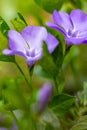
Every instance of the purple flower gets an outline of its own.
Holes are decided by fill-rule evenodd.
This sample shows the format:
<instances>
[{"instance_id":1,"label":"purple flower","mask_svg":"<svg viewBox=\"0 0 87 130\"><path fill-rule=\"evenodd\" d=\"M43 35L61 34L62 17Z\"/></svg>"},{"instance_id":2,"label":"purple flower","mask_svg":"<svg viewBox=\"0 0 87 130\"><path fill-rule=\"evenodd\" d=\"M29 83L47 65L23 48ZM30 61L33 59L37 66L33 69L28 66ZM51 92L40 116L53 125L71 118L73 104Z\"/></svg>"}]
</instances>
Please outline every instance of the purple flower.
<instances>
[{"instance_id":1,"label":"purple flower","mask_svg":"<svg viewBox=\"0 0 87 130\"><path fill-rule=\"evenodd\" d=\"M52 96L53 88L52 89L52 84L48 82L49 83L45 83L39 91L37 97L36 110L38 113L43 111L47 105Z\"/></svg>"},{"instance_id":2,"label":"purple flower","mask_svg":"<svg viewBox=\"0 0 87 130\"><path fill-rule=\"evenodd\" d=\"M76 44L87 43L87 14L86 14L82 11L78 9L76 10L71 11L70 15L66 14L68 13L63 12L59 12L55 10L53 13L53 18L54 22L47 22L47 25L50 27L55 29L59 31L65 36L65 41L66 39L67 44Z\"/></svg>"},{"instance_id":3,"label":"purple flower","mask_svg":"<svg viewBox=\"0 0 87 130\"><path fill-rule=\"evenodd\" d=\"M5 49L3 52L3 54L8 55L19 55L25 58L28 65L31 66L35 64L37 60L41 59L43 55L42 51L43 53L42 45L44 40L45 41L47 45L49 51L51 54L59 43L57 39L54 36L47 32L47 31L44 27L36 26L26 26L28 27L24 28L24 30L20 33L14 30L10 30L8 33L9 41L9 49Z\"/></svg>"}]
</instances>

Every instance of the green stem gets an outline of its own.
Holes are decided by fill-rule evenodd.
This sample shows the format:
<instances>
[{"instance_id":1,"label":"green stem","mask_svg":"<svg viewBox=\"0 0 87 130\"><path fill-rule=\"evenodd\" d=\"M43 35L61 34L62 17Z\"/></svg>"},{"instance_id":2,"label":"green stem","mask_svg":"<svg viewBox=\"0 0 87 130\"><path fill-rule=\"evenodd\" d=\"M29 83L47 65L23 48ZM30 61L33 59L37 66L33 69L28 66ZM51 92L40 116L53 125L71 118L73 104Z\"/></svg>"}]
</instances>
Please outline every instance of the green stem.
<instances>
[{"instance_id":1,"label":"green stem","mask_svg":"<svg viewBox=\"0 0 87 130\"><path fill-rule=\"evenodd\" d=\"M36 121L32 118L33 125L35 130L37 130L37 126Z\"/></svg>"},{"instance_id":2,"label":"green stem","mask_svg":"<svg viewBox=\"0 0 87 130\"><path fill-rule=\"evenodd\" d=\"M17 67L20 71L24 78L30 90L31 89L32 91L32 87L31 84L27 79L23 71L20 67L16 61L15 63Z\"/></svg>"},{"instance_id":3,"label":"green stem","mask_svg":"<svg viewBox=\"0 0 87 130\"><path fill-rule=\"evenodd\" d=\"M10 111L12 116L15 120L18 126L19 126L19 122L14 113L11 109Z\"/></svg>"},{"instance_id":4,"label":"green stem","mask_svg":"<svg viewBox=\"0 0 87 130\"><path fill-rule=\"evenodd\" d=\"M56 96L58 93L58 88L56 78L52 79L54 80L54 86L55 84L54 88L54 92Z\"/></svg>"},{"instance_id":5,"label":"green stem","mask_svg":"<svg viewBox=\"0 0 87 130\"><path fill-rule=\"evenodd\" d=\"M32 89L32 76L30 68L28 68L29 75L30 81L30 86Z\"/></svg>"},{"instance_id":6,"label":"green stem","mask_svg":"<svg viewBox=\"0 0 87 130\"><path fill-rule=\"evenodd\" d=\"M30 81L30 86L33 90L32 83L32 78L34 66L30 67L28 65L28 70Z\"/></svg>"},{"instance_id":7,"label":"green stem","mask_svg":"<svg viewBox=\"0 0 87 130\"><path fill-rule=\"evenodd\" d=\"M10 110L12 116L16 122L16 123L20 130L21 129L22 130L22 127L19 121L12 110Z\"/></svg>"}]
</instances>

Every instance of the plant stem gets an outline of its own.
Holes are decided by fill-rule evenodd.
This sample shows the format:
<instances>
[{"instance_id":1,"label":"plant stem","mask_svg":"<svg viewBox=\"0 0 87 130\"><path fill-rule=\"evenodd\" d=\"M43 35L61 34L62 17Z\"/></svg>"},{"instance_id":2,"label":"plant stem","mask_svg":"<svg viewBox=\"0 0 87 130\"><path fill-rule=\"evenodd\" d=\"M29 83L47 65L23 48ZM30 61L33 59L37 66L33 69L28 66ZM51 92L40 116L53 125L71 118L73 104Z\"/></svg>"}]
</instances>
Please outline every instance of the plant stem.
<instances>
[{"instance_id":1,"label":"plant stem","mask_svg":"<svg viewBox=\"0 0 87 130\"><path fill-rule=\"evenodd\" d=\"M16 61L15 62L15 63L17 67L20 71L24 78L30 90L31 89L32 91L32 87L31 84L26 77L23 71L20 67Z\"/></svg>"},{"instance_id":2,"label":"plant stem","mask_svg":"<svg viewBox=\"0 0 87 130\"><path fill-rule=\"evenodd\" d=\"M15 120L18 126L19 126L19 122L14 113L12 110L10 110L11 114Z\"/></svg>"},{"instance_id":3,"label":"plant stem","mask_svg":"<svg viewBox=\"0 0 87 130\"><path fill-rule=\"evenodd\" d=\"M54 86L55 84L54 88L54 92L56 96L58 93L58 88L56 78L52 79L54 80Z\"/></svg>"},{"instance_id":4,"label":"plant stem","mask_svg":"<svg viewBox=\"0 0 87 130\"><path fill-rule=\"evenodd\" d=\"M30 86L33 90L32 83L32 78L34 66L30 67L28 65L28 71L30 80L29 84L30 82Z\"/></svg>"}]
</instances>

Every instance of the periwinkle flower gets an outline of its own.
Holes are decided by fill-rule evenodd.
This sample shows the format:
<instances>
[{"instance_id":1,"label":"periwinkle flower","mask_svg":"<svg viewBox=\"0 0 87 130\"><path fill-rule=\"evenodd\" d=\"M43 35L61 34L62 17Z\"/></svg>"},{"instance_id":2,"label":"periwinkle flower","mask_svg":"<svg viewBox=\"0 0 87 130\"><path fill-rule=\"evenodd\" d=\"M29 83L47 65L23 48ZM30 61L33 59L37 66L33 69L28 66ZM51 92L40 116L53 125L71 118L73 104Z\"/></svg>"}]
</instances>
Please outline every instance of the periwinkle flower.
<instances>
[{"instance_id":1,"label":"periwinkle flower","mask_svg":"<svg viewBox=\"0 0 87 130\"><path fill-rule=\"evenodd\" d=\"M65 41L66 39L67 44L76 44L87 43L87 14L86 14L82 11L79 9L75 9L77 10L72 10L70 14L70 15L64 12L59 12L55 10L53 13L53 18L54 22L47 22L47 26L48 26L59 31L65 36Z\"/></svg>"},{"instance_id":2,"label":"periwinkle flower","mask_svg":"<svg viewBox=\"0 0 87 130\"><path fill-rule=\"evenodd\" d=\"M43 111L47 105L50 100L52 96L53 88L51 83L47 82L48 83L45 83L39 91L37 97L36 108L36 112L39 113Z\"/></svg>"},{"instance_id":3,"label":"periwinkle flower","mask_svg":"<svg viewBox=\"0 0 87 130\"><path fill-rule=\"evenodd\" d=\"M43 55L43 51L42 47L43 41L45 41L47 45L49 51L51 54L59 43L57 39L51 34L47 32L47 31L44 27L40 26L28 26L26 27L25 27L23 31L20 33L14 30L10 30L8 33L9 43L9 49L5 49L3 52L3 54L8 55L19 55L25 58L27 63L30 67L34 65L35 64L37 60L41 59Z\"/></svg>"}]
</instances>

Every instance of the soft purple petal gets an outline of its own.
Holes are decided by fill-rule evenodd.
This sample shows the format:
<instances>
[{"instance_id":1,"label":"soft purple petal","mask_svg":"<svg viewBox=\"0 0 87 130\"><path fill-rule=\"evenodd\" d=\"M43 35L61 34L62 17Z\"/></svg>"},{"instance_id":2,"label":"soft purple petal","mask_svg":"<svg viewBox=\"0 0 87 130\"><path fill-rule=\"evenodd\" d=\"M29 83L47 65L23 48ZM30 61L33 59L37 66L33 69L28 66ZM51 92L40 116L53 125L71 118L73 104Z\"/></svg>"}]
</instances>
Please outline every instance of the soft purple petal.
<instances>
[{"instance_id":1,"label":"soft purple petal","mask_svg":"<svg viewBox=\"0 0 87 130\"><path fill-rule=\"evenodd\" d=\"M3 52L4 55L19 55L23 57L27 57L26 56L22 51L12 50L8 49L4 49Z\"/></svg>"},{"instance_id":2,"label":"soft purple petal","mask_svg":"<svg viewBox=\"0 0 87 130\"><path fill-rule=\"evenodd\" d=\"M45 28L44 27L36 26L28 26L22 31L22 35L25 40L26 40L30 47L31 48L40 48L42 46L42 42L45 41L47 36L47 32Z\"/></svg>"},{"instance_id":3,"label":"soft purple petal","mask_svg":"<svg viewBox=\"0 0 87 130\"><path fill-rule=\"evenodd\" d=\"M28 57L27 61L26 59L28 65L31 67L32 66L36 63L36 61L35 57Z\"/></svg>"},{"instance_id":4,"label":"soft purple petal","mask_svg":"<svg viewBox=\"0 0 87 130\"><path fill-rule=\"evenodd\" d=\"M21 34L18 32L14 30L10 30L8 34L9 40L9 48L4 50L3 49L3 54L8 55L19 55L25 58L28 65L31 66L35 64L38 59L39 61L42 57L43 55L42 51L43 52L42 46L43 42L44 41L45 41L48 47L49 52L52 53L56 47L59 43L57 39L52 35L49 33L47 33L47 31L44 27L36 26L29 26L25 28L24 29Z\"/></svg>"},{"instance_id":5,"label":"soft purple petal","mask_svg":"<svg viewBox=\"0 0 87 130\"><path fill-rule=\"evenodd\" d=\"M23 52L24 54L26 49L27 45L26 47L26 42L23 38L20 33L14 30L10 30L8 33L9 41L9 46L11 50L15 50L18 51L16 50Z\"/></svg>"},{"instance_id":6,"label":"soft purple petal","mask_svg":"<svg viewBox=\"0 0 87 130\"><path fill-rule=\"evenodd\" d=\"M72 23L71 22L68 14L64 12L59 12L55 10L53 13L53 19L55 23L66 30L66 33L68 29L72 29Z\"/></svg>"},{"instance_id":7,"label":"soft purple petal","mask_svg":"<svg viewBox=\"0 0 87 130\"><path fill-rule=\"evenodd\" d=\"M59 42L52 34L48 33L48 35L46 41L48 48L49 52L52 53L59 43Z\"/></svg>"},{"instance_id":8,"label":"soft purple petal","mask_svg":"<svg viewBox=\"0 0 87 130\"><path fill-rule=\"evenodd\" d=\"M38 94L38 99L41 100L41 99L45 101L48 99L49 100L48 98L50 94L51 96L52 94L52 84L48 82L49 83L45 83L40 90Z\"/></svg>"},{"instance_id":9,"label":"soft purple petal","mask_svg":"<svg viewBox=\"0 0 87 130\"><path fill-rule=\"evenodd\" d=\"M53 90L52 85L52 84L48 82L49 83L45 83L39 91L38 95L36 96L38 96L37 99L36 108L37 112L40 112L44 110L48 103L51 98Z\"/></svg>"},{"instance_id":10,"label":"soft purple petal","mask_svg":"<svg viewBox=\"0 0 87 130\"><path fill-rule=\"evenodd\" d=\"M65 39L67 42L67 44L76 44L87 43L85 40L87 39L86 37L86 39L82 38L77 37L79 38L74 37L70 37L69 39L69 37L65 37Z\"/></svg>"},{"instance_id":11,"label":"soft purple petal","mask_svg":"<svg viewBox=\"0 0 87 130\"><path fill-rule=\"evenodd\" d=\"M47 26L55 29L56 30L58 30L65 35L66 35L66 31L61 27L60 26L55 24L55 23L50 22L46 22L46 24Z\"/></svg>"},{"instance_id":12,"label":"soft purple petal","mask_svg":"<svg viewBox=\"0 0 87 130\"><path fill-rule=\"evenodd\" d=\"M86 14L82 11L78 9L79 10L73 10L70 14L70 18L73 24L73 28L76 30L87 30L87 14Z\"/></svg>"},{"instance_id":13,"label":"soft purple petal","mask_svg":"<svg viewBox=\"0 0 87 130\"><path fill-rule=\"evenodd\" d=\"M36 61L41 59L43 55L42 56L42 51L38 51L40 52L38 53L33 57L26 57L27 64L30 66L34 65L36 62Z\"/></svg>"},{"instance_id":14,"label":"soft purple petal","mask_svg":"<svg viewBox=\"0 0 87 130\"><path fill-rule=\"evenodd\" d=\"M55 29L59 31L63 34L64 34L65 38L67 44L76 44L87 43L87 14L85 14L82 10L78 9L77 10L73 10L70 14L69 16L67 13L63 12L57 12L56 9L53 13L53 17L54 23L50 22L47 22L47 25L50 27Z\"/></svg>"}]
</instances>

